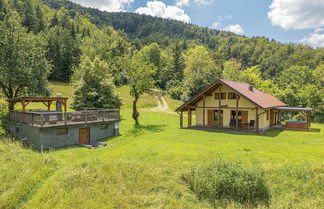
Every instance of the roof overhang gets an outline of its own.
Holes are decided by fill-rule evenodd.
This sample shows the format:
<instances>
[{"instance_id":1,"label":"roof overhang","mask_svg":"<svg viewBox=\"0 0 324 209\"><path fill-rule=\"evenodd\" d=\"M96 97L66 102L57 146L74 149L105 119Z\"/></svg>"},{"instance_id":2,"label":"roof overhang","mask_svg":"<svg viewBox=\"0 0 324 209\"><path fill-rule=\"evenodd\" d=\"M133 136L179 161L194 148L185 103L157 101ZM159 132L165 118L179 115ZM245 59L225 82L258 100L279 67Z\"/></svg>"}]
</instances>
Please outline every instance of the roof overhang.
<instances>
[{"instance_id":1,"label":"roof overhang","mask_svg":"<svg viewBox=\"0 0 324 209\"><path fill-rule=\"evenodd\" d=\"M294 107L275 107L274 109L280 110L291 111L311 111L314 109L312 108L308 108Z\"/></svg>"}]
</instances>

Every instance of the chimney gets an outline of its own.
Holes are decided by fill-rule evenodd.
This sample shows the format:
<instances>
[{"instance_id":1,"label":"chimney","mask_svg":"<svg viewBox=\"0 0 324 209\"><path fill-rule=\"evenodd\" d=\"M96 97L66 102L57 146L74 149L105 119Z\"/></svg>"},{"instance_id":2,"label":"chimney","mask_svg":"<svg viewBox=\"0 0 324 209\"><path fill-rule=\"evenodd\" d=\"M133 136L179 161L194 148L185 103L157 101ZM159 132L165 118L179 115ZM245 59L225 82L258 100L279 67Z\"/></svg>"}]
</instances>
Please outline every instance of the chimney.
<instances>
[{"instance_id":1,"label":"chimney","mask_svg":"<svg viewBox=\"0 0 324 209\"><path fill-rule=\"evenodd\" d=\"M251 85L249 85L249 90L252 91L253 91L253 86Z\"/></svg>"}]
</instances>

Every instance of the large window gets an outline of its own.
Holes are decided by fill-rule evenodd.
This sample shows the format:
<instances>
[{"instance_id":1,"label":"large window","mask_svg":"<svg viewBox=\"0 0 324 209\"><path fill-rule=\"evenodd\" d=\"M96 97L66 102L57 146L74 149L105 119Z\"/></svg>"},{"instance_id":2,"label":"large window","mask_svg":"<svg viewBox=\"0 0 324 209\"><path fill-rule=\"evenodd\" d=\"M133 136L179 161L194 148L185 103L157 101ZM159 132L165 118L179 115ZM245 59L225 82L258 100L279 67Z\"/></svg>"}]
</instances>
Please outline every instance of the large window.
<instances>
[{"instance_id":1,"label":"large window","mask_svg":"<svg viewBox=\"0 0 324 209\"><path fill-rule=\"evenodd\" d=\"M237 94L233 92L229 92L228 95L228 99L236 99L236 94L239 100L240 98L241 97Z\"/></svg>"},{"instance_id":2,"label":"large window","mask_svg":"<svg viewBox=\"0 0 324 209\"><path fill-rule=\"evenodd\" d=\"M218 117L218 110L214 110L213 113L213 124L218 125L219 124ZM222 125L223 122L223 110L221 110L220 115L220 121Z\"/></svg>"},{"instance_id":3,"label":"large window","mask_svg":"<svg viewBox=\"0 0 324 209\"><path fill-rule=\"evenodd\" d=\"M215 99L220 99L218 98L222 99L226 99L226 93L215 93Z\"/></svg>"},{"instance_id":4,"label":"large window","mask_svg":"<svg viewBox=\"0 0 324 209\"><path fill-rule=\"evenodd\" d=\"M59 128L57 129L56 130L56 134L59 135L67 135L68 133L68 128Z\"/></svg>"}]
</instances>

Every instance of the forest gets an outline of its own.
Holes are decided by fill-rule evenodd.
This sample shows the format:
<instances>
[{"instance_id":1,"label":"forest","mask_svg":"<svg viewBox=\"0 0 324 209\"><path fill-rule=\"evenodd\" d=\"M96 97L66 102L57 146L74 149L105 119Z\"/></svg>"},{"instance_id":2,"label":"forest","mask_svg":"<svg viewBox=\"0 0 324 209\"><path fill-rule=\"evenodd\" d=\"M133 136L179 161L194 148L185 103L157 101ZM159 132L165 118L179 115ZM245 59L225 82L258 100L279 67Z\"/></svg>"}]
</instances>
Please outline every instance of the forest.
<instances>
[{"instance_id":1,"label":"forest","mask_svg":"<svg viewBox=\"0 0 324 209\"><path fill-rule=\"evenodd\" d=\"M135 104L142 94L156 88L175 99L186 101L199 92L205 87L218 78L247 82L264 92L272 94L291 106L314 108L313 121L324 122L324 49L291 43L285 44L263 37L249 37L236 35L229 32L219 31L171 20L125 12L111 13L84 7L65 0L0 0L0 79L1 97L8 99L24 95L50 95L51 90L48 86L48 80L70 82L76 88L73 108L78 109L89 107L119 108L123 101L114 90L116 86L129 85ZM134 120L139 116L133 115Z\"/></svg>"}]
</instances>

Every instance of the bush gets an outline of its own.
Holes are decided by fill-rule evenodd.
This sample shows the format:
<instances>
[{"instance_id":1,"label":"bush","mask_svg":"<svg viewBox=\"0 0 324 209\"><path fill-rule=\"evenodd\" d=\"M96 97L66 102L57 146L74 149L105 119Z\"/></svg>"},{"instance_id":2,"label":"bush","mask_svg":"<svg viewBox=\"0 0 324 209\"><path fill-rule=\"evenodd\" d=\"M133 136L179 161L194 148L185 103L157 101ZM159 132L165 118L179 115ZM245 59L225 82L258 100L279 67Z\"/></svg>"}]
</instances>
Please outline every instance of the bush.
<instances>
[{"instance_id":1,"label":"bush","mask_svg":"<svg viewBox=\"0 0 324 209\"><path fill-rule=\"evenodd\" d=\"M264 203L268 204L269 200L269 191L264 181L264 173L262 169L257 167L246 167L239 163L218 159L207 164L191 167L182 177L188 184L191 190L197 195L199 199L204 199L215 205L229 203L232 201L238 202L244 204L253 205L259 203Z\"/></svg>"},{"instance_id":2,"label":"bush","mask_svg":"<svg viewBox=\"0 0 324 209\"><path fill-rule=\"evenodd\" d=\"M5 135L6 131L5 130L6 119L8 112L8 103L4 100L0 99L0 137L4 135Z\"/></svg>"}]
</instances>

